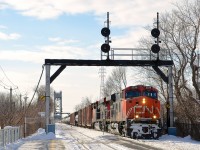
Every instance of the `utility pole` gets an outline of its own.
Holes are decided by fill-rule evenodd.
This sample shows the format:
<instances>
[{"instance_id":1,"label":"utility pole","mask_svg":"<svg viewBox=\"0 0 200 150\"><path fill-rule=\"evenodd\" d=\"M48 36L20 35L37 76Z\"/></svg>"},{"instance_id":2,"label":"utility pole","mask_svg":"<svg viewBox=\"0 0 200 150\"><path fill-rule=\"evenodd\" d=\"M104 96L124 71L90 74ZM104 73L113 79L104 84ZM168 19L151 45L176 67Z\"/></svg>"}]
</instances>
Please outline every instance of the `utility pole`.
<instances>
[{"instance_id":1,"label":"utility pole","mask_svg":"<svg viewBox=\"0 0 200 150\"><path fill-rule=\"evenodd\" d=\"M12 108L12 91L16 89L18 89L18 87L17 87L13 89L12 87L8 88L4 87L4 89L10 90L10 102L9 100L10 104L9 109L11 112Z\"/></svg>"},{"instance_id":2,"label":"utility pole","mask_svg":"<svg viewBox=\"0 0 200 150\"><path fill-rule=\"evenodd\" d=\"M200 87L199 84L199 65L200 59L199 61L200 57L200 54L198 54L197 57L197 68L196 79L198 86L199 87ZM197 91L196 93L196 100L199 100L200 98L198 95Z\"/></svg>"},{"instance_id":3,"label":"utility pole","mask_svg":"<svg viewBox=\"0 0 200 150\"><path fill-rule=\"evenodd\" d=\"M26 95L24 98L25 102L24 100L24 137L26 137L26 105L28 97Z\"/></svg>"},{"instance_id":4,"label":"utility pole","mask_svg":"<svg viewBox=\"0 0 200 150\"><path fill-rule=\"evenodd\" d=\"M21 94L20 95L20 109L22 109L22 96L25 96Z\"/></svg>"},{"instance_id":5,"label":"utility pole","mask_svg":"<svg viewBox=\"0 0 200 150\"><path fill-rule=\"evenodd\" d=\"M48 63L46 66L45 64L46 72L46 88L45 86L46 94L45 92L46 96L45 94L46 108L44 109L46 109L45 113L46 125L46 133L48 133L49 129L49 125L50 121L49 123L50 115L50 66Z\"/></svg>"}]
</instances>

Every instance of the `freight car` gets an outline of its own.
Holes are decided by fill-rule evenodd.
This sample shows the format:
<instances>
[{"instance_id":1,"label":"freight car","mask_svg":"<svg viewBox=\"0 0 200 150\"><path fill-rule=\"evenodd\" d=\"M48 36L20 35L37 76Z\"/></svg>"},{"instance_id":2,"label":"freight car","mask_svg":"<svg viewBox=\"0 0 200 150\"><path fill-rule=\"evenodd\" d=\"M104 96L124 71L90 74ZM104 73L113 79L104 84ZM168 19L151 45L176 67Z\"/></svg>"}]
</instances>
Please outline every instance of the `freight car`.
<instances>
[{"instance_id":1,"label":"freight car","mask_svg":"<svg viewBox=\"0 0 200 150\"><path fill-rule=\"evenodd\" d=\"M73 112L75 113L72 113L69 115L70 119L70 124L74 126L77 126L78 124L77 112Z\"/></svg>"},{"instance_id":2,"label":"freight car","mask_svg":"<svg viewBox=\"0 0 200 150\"><path fill-rule=\"evenodd\" d=\"M79 110L79 111L74 113L74 115L70 115L71 120L75 120L76 116L78 119L78 125L85 127L93 128L97 130L101 130L116 134L119 134L124 136L128 136L132 138L159 138L161 129L159 128L160 118L160 102L158 99L158 92L156 88L150 86L138 85L136 86L132 86L128 87L121 91L121 93L116 93L102 99L96 102L91 104L84 108Z\"/></svg>"}]
</instances>

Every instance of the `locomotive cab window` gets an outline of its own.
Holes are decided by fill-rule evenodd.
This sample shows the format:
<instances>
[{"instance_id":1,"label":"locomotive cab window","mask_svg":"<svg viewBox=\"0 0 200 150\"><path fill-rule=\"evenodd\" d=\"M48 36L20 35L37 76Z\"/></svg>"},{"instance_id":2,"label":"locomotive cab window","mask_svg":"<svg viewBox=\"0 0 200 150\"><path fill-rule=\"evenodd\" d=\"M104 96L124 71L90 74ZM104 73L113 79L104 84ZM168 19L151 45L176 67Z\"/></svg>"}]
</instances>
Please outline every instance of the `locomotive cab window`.
<instances>
[{"instance_id":1,"label":"locomotive cab window","mask_svg":"<svg viewBox=\"0 0 200 150\"><path fill-rule=\"evenodd\" d=\"M136 91L127 91L125 97L126 98L131 98L140 96L140 92Z\"/></svg>"},{"instance_id":2,"label":"locomotive cab window","mask_svg":"<svg viewBox=\"0 0 200 150\"><path fill-rule=\"evenodd\" d=\"M157 92L153 91L144 91L143 94L143 96L147 96L152 98L157 99Z\"/></svg>"}]
</instances>

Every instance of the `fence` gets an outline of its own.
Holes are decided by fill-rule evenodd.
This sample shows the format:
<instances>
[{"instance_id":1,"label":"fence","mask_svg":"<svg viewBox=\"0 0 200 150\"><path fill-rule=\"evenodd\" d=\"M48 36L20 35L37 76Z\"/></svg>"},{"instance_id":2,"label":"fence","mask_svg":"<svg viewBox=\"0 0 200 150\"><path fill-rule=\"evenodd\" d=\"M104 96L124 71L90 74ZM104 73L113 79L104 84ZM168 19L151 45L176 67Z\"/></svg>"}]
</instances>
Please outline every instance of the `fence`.
<instances>
[{"instance_id":1,"label":"fence","mask_svg":"<svg viewBox=\"0 0 200 150\"><path fill-rule=\"evenodd\" d=\"M31 135L36 132L39 128L45 128L45 119L40 117L26 117L25 130L25 136L27 136Z\"/></svg>"},{"instance_id":2,"label":"fence","mask_svg":"<svg viewBox=\"0 0 200 150\"><path fill-rule=\"evenodd\" d=\"M4 147L6 145L14 142L21 138L21 136L20 127L7 127L3 129L0 129L0 147Z\"/></svg>"},{"instance_id":3,"label":"fence","mask_svg":"<svg viewBox=\"0 0 200 150\"><path fill-rule=\"evenodd\" d=\"M176 123L177 132L177 136L185 137L186 136L190 135L192 138L193 139L200 141L200 123L193 124L181 123Z\"/></svg>"}]
</instances>

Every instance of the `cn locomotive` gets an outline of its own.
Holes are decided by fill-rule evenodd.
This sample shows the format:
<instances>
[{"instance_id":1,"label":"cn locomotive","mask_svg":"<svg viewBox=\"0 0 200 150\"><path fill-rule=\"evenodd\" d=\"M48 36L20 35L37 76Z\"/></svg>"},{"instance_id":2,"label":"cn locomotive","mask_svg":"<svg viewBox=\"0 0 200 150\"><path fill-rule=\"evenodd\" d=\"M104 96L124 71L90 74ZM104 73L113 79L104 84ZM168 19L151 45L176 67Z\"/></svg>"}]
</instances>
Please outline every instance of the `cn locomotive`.
<instances>
[{"instance_id":1,"label":"cn locomotive","mask_svg":"<svg viewBox=\"0 0 200 150\"><path fill-rule=\"evenodd\" d=\"M96 130L100 130L133 138L159 138L161 132L161 128L159 127L160 121L160 102L158 99L158 90L151 86L137 85L135 86L130 86L122 90L121 93L116 93L104 98L89 105L84 108L77 111L71 114L70 115L70 124L72 125L79 126L96 129Z\"/></svg>"}]
</instances>

